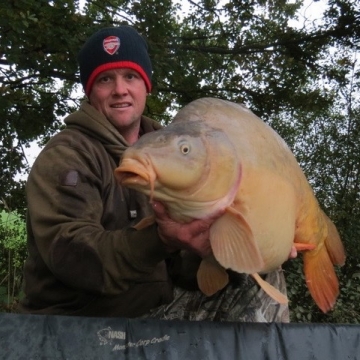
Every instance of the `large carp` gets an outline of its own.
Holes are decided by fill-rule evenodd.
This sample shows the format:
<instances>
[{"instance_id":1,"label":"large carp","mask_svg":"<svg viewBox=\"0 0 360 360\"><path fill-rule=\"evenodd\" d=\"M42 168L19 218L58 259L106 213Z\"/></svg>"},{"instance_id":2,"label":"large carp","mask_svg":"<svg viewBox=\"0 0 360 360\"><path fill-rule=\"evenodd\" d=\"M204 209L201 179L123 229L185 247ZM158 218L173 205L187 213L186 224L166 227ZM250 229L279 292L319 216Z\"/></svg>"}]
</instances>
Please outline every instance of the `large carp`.
<instances>
[{"instance_id":1,"label":"large carp","mask_svg":"<svg viewBox=\"0 0 360 360\"><path fill-rule=\"evenodd\" d=\"M212 295L228 283L227 269L253 275L263 289L279 302L286 302L286 297L279 293L261 278L257 273L267 273L277 268L288 259L292 246L304 251L303 259L306 283L314 300L322 311L326 312L334 306L339 290L338 281L333 264L343 265L345 258L345 252L336 227L320 208L310 185L294 156L282 138L270 127L244 106L215 98L203 98L192 102L179 111L171 124L161 130L144 135L131 147L125 151L121 164L114 172L120 184L147 194L150 198L164 203L171 218L180 222L186 222L223 213L210 227L210 240L213 256L203 259L197 275L199 287L206 295Z\"/></svg>"}]
</instances>

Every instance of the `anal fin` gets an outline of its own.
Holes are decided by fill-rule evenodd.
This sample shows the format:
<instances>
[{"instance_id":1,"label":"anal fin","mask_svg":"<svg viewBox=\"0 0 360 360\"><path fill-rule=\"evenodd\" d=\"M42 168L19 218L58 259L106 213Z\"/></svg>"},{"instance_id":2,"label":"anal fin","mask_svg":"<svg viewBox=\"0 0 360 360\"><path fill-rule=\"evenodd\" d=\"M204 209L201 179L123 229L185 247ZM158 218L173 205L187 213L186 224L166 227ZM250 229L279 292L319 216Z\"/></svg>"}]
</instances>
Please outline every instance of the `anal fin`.
<instances>
[{"instance_id":1,"label":"anal fin","mask_svg":"<svg viewBox=\"0 0 360 360\"><path fill-rule=\"evenodd\" d=\"M316 246L315 244L311 244L301 243L295 242L294 245L297 251L300 251L313 250L317 247Z\"/></svg>"}]
</instances>

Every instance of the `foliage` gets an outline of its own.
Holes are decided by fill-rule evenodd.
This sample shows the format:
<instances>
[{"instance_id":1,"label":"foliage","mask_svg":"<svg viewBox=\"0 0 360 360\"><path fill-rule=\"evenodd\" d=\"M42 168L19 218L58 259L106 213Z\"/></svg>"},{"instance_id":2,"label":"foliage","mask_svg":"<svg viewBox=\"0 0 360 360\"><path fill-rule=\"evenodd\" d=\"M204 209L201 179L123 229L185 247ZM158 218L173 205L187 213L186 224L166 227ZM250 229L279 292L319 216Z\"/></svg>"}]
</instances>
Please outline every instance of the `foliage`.
<instances>
[{"instance_id":1,"label":"foliage","mask_svg":"<svg viewBox=\"0 0 360 360\"><path fill-rule=\"evenodd\" d=\"M337 272L340 279L340 294L333 310L325 314L320 311L312 299L310 294L307 288L302 268L303 264L300 256L298 259L289 261L284 265L285 276L287 281L291 321L296 322L307 323L311 322L316 323L337 323L360 324L360 310L359 306L360 296L360 265L358 264L353 267L347 266L348 269L352 268L352 272L343 271L342 274L338 268Z\"/></svg>"},{"instance_id":2,"label":"foliage","mask_svg":"<svg viewBox=\"0 0 360 360\"><path fill-rule=\"evenodd\" d=\"M26 232L24 220L19 215L14 212L11 213L3 211L0 214L0 308L11 310L15 302L21 291L22 279L22 271L25 258L27 253L26 248Z\"/></svg>"},{"instance_id":3,"label":"foliage","mask_svg":"<svg viewBox=\"0 0 360 360\"><path fill-rule=\"evenodd\" d=\"M327 315L322 314L307 300L304 305L299 305L299 294L308 294L306 288L300 288L293 277L299 275L299 268L297 263L288 265L288 269L291 273L287 279L297 305L293 313L297 320L304 320L321 322L360 323L360 297L359 248L357 240L360 234L359 221L360 151L358 137L360 129L360 93L359 60L354 54L338 47L327 60L323 60L323 68L331 74L323 85L328 88L332 99L332 106L326 110L320 109L304 112L300 109L296 110L296 117L302 120L287 125L291 128L290 132L297 134L296 141L293 145L294 151L316 193L318 199L322 207L336 224L346 248L347 256L345 266L338 270L340 282L340 295L335 310ZM277 124L282 123L279 119Z\"/></svg>"},{"instance_id":4,"label":"foliage","mask_svg":"<svg viewBox=\"0 0 360 360\"><path fill-rule=\"evenodd\" d=\"M360 227L359 189L360 185L359 123L360 119L359 93L360 71L359 65L360 7L358 0L325 0L317 2L306 1L305 13L302 0L288 2L283 0L202 0L192 1L150 0L143 2L132 0L86 0L81 8L79 0L7 0L0 9L0 174L0 196L2 203L21 214L25 213L24 181L19 181L17 173L30 171L23 151L33 141L43 143L62 126L61 119L77 107L83 96L80 92L76 55L83 41L97 29L106 26L124 24L133 25L147 37L154 70L152 95L148 97L146 114L167 124L176 110L190 101L200 97L211 96L244 103L275 128L289 144L308 177L323 208L335 222L343 238L348 254L346 266L339 270L342 292L337 307L331 315L320 316L309 298L306 288L299 285L301 267L297 260L287 265L287 279L294 306L293 317L295 321L359 321L358 297L359 249L357 243ZM318 20L310 16L313 8L321 3L323 13Z\"/></svg>"}]
</instances>

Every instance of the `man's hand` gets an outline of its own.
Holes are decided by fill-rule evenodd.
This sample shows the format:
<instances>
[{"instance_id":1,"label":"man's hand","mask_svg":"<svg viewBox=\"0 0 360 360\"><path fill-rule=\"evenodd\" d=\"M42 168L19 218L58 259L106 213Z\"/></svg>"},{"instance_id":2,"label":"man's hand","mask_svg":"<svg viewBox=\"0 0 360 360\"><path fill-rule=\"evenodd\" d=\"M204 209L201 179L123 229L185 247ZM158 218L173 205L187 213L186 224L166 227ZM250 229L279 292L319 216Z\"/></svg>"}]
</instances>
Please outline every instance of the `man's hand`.
<instances>
[{"instance_id":1,"label":"man's hand","mask_svg":"<svg viewBox=\"0 0 360 360\"><path fill-rule=\"evenodd\" d=\"M153 209L155 213L155 220L158 225L158 232L161 239L169 248L170 251L174 251L180 249L185 249L197 253L199 256L204 257L208 256L211 252L211 248L209 238L209 228L217 217L209 218L205 220L194 220L189 223L177 223L169 217L163 204L154 200L153 205Z\"/></svg>"},{"instance_id":2,"label":"man's hand","mask_svg":"<svg viewBox=\"0 0 360 360\"><path fill-rule=\"evenodd\" d=\"M297 250L295 246L293 245L292 247L289 255L289 259L293 259L297 257Z\"/></svg>"}]
</instances>

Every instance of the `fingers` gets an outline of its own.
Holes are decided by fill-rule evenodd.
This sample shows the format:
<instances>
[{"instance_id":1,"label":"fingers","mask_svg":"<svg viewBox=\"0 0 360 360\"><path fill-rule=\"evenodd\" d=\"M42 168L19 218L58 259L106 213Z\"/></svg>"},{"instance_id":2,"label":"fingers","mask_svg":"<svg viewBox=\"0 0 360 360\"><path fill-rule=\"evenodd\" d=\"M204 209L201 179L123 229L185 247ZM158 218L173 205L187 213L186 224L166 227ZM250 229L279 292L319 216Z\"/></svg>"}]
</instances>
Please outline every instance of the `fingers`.
<instances>
[{"instance_id":1,"label":"fingers","mask_svg":"<svg viewBox=\"0 0 360 360\"><path fill-rule=\"evenodd\" d=\"M205 220L201 219L195 219L188 223L178 223L170 218L164 205L158 201L153 201L152 204L155 216L155 220L158 225L158 232L161 240L172 249L183 249L190 250L201 256L207 256L211 251L211 247L209 239L209 230L215 218L209 218Z\"/></svg>"},{"instance_id":2,"label":"fingers","mask_svg":"<svg viewBox=\"0 0 360 360\"><path fill-rule=\"evenodd\" d=\"M157 201L154 200L151 204L155 214L158 217L162 217L167 214L166 213L165 207L161 202Z\"/></svg>"},{"instance_id":3,"label":"fingers","mask_svg":"<svg viewBox=\"0 0 360 360\"><path fill-rule=\"evenodd\" d=\"M295 246L293 245L290 252L289 257L289 259L293 259L297 257L297 251Z\"/></svg>"}]
</instances>

